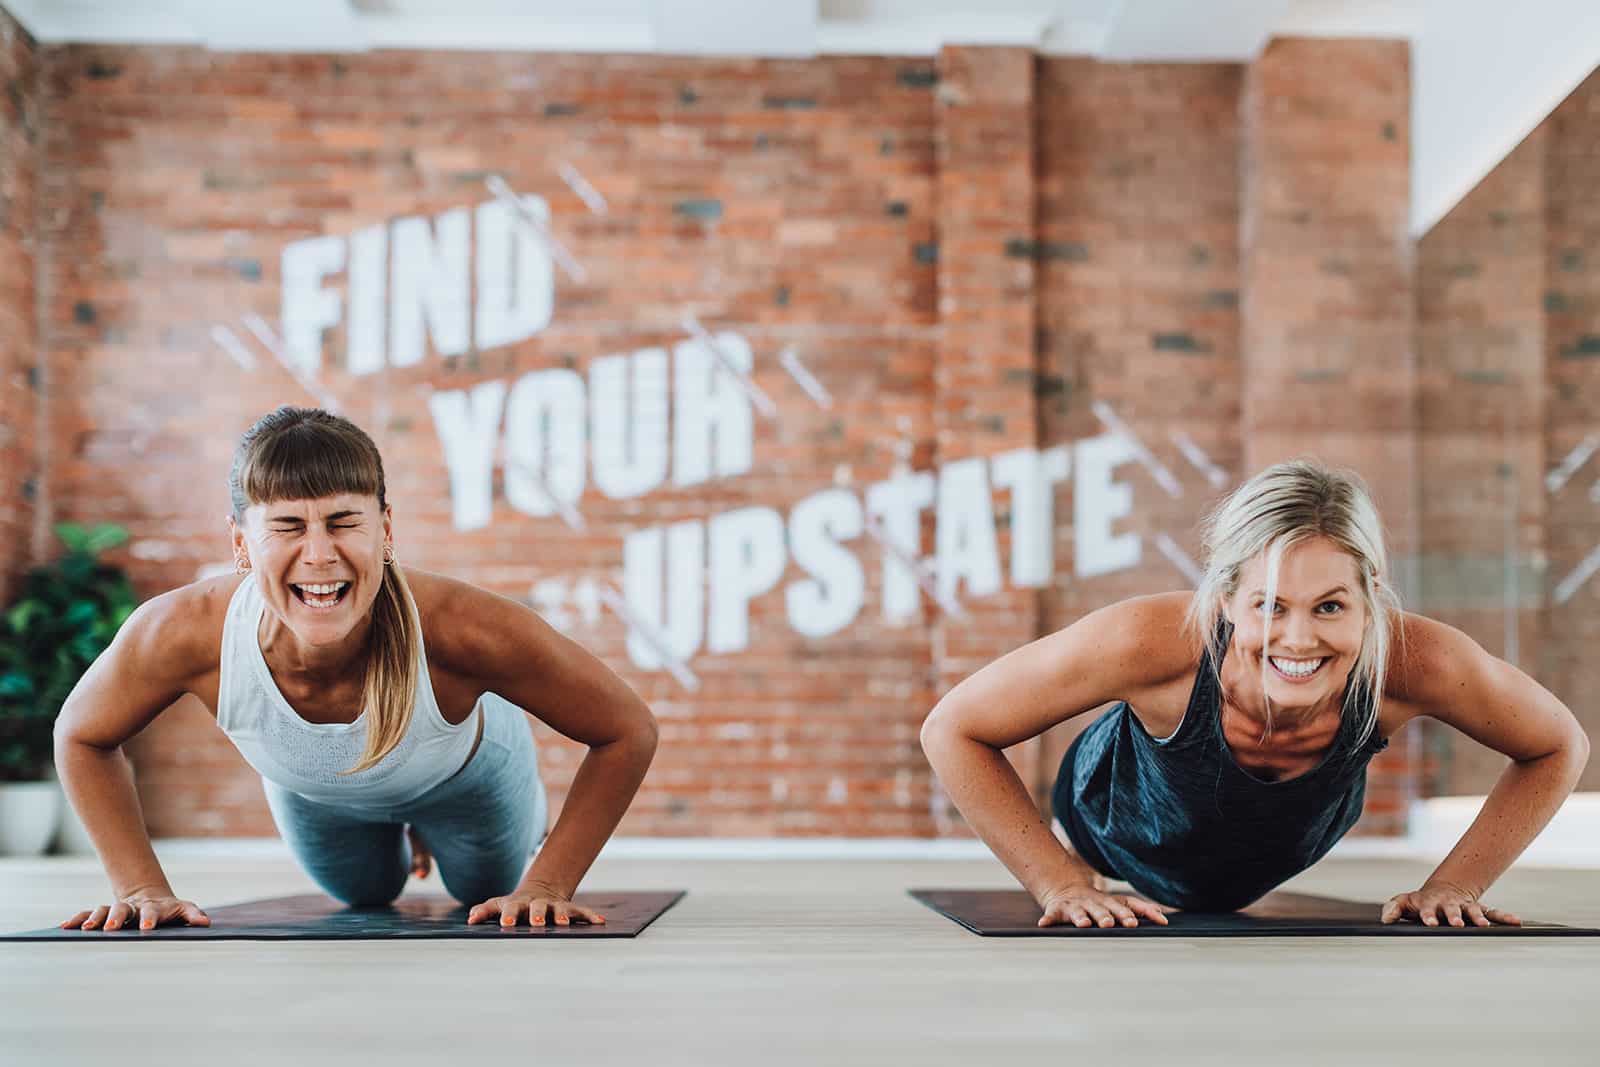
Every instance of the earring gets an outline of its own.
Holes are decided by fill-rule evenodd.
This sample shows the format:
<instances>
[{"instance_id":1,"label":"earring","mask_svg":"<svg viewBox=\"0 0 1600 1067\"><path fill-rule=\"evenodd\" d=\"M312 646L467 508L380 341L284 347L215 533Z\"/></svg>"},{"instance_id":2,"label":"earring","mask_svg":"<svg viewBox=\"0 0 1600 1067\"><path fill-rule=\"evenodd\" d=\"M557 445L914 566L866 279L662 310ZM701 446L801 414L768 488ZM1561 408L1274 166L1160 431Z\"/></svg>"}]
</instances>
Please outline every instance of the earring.
<instances>
[{"instance_id":1,"label":"earring","mask_svg":"<svg viewBox=\"0 0 1600 1067\"><path fill-rule=\"evenodd\" d=\"M245 574L250 572L251 566L246 555L242 554L237 554L235 561L235 574Z\"/></svg>"},{"instance_id":2,"label":"earring","mask_svg":"<svg viewBox=\"0 0 1600 1067\"><path fill-rule=\"evenodd\" d=\"M393 546L390 542L384 545L383 562L386 565L392 565L396 562L396 558Z\"/></svg>"}]
</instances>

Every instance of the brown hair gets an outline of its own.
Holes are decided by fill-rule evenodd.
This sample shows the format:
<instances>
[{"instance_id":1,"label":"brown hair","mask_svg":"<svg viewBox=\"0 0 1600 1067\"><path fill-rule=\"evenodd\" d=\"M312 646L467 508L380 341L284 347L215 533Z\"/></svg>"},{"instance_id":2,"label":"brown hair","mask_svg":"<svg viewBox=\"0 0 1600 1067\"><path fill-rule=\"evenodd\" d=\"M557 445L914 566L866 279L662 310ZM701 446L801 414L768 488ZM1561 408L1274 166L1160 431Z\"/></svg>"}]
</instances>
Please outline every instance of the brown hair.
<instances>
[{"instance_id":1,"label":"brown hair","mask_svg":"<svg viewBox=\"0 0 1600 1067\"><path fill-rule=\"evenodd\" d=\"M250 505L350 494L376 496L381 510L387 507L382 459L373 440L350 420L323 410L283 406L259 419L240 439L228 481L234 522L241 523ZM356 765L341 773L350 774L370 768L394 750L410 727L419 681L419 624L413 599L399 564L385 565L381 587L374 603L363 699L370 714L364 752Z\"/></svg>"}]
</instances>

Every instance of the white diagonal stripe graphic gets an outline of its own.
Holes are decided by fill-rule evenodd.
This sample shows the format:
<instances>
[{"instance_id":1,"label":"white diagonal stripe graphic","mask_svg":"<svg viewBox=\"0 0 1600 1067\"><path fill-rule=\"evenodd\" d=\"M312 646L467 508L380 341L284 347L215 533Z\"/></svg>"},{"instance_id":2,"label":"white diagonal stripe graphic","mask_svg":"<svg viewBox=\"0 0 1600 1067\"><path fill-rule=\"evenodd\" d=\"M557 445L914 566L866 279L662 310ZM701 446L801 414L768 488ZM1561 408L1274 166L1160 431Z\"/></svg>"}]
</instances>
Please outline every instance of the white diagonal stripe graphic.
<instances>
[{"instance_id":1,"label":"white diagonal stripe graphic","mask_svg":"<svg viewBox=\"0 0 1600 1067\"><path fill-rule=\"evenodd\" d=\"M1193 585L1198 587L1203 576L1202 572L1197 563L1164 532L1156 534L1155 541L1158 549L1185 577Z\"/></svg>"},{"instance_id":2,"label":"white diagonal stripe graphic","mask_svg":"<svg viewBox=\"0 0 1600 1067\"><path fill-rule=\"evenodd\" d=\"M1135 451L1135 457L1147 470L1168 495L1179 499L1183 494L1181 485L1168 468L1161 464L1132 430L1105 402L1097 400L1091 404L1092 411L1111 432L1128 439Z\"/></svg>"},{"instance_id":3,"label":"white diagonal stripe graphic","mask_svg":"<svg viewBox=\"0 0 1600 1067\"><path fill-rule=\"evenodd\" d=\"M693 314L684 314L682 321L683 328L708 348L724 370L732 376L763 416L770 420L776 418L777 410L772 400L726 353L710 334L706 331Z\"/></svg>"},{"instance_id":4,"label":"white diagonal stripe graphic","mask_svg":"<svg viewBox=\"0 0 1600 1067\"><path fill-rule=\"evenodd\" d=\"M1566 483L1588 460L1600 447L1600 433L1591 433L1569 452L1559 465L1546 475L1546 486L1550 493L1558 492Z\"/></svg>"},{"instance_id":5,"label":"white diagonal stripe graphic","mask_svg":"<svg viewBox=\"0 0 1600 1067\"><path fill-rule=\"evenodd\" d=\"M581 513L569 502L555 494L544 480L541 473L530 465L525 463L514 463L510 465L530 480L538 491L547 498L558 515L569 527L578 532L586 532L586 523Z\"/></svg>"},{"instance_id":6,"label":"white diagonal stripe graphic","mask_svg":"<svg viewBox=\"0 0 1600 1067\"><path fill-rule=\"evenodd\" d=\"M553 257L573 281L580 283L586 281L586 271L550 230L546 223L533 212L504 180L497 175L489 175L485 180L486 185L494 195L511 208L515 215L550 251Z\"/></svg>"},{"instance_id":7,"label":"white diagonal stripe graphic","mask_svg":"<svg viewBox=\"0 0 1600 1067\"><path fill-rule=\"evenodd\" d=\"M865 532L887 552L909 569L923 591L949 615L960 618L967 617L963 606L952 597L945 596L939 589L933 575L933 565L894 541L882 526L878 517L868 514L864 524Z\"/></svg>"},{"instance_id":8,"label":"white diagonal stripe graphic","mask_svg":"<svg viewBox=\"0 0 1600 1067\"><path fill-rule=\"evenodd\" d=\"M1169 437L1188 461L1198 470L1205 475L1214 489L1221 489L1226 485L1228 478L1227 472L1213 462L1187 434L1180 430L1169 431Z\"/></svg>"},{"instance_id":9,"label":"white diagonal stripe graphic","mask_svg":"<svg viewBox=\"0 0 1600 1067\"><path fill-rule=\"evenodd\" d=\"M665 637L650 624L633 612L622 595L608 584L600 584L597 589L600 601L654 649L675 679L691 693L699 689L698 679L683 661L673 654Z\"/></svg>"},{"instance_id":10,"label":"white diagonal stripe graphic","mask_svg":"<svg viewBox=\"0 0 1600 1067\"><path fill-rule=\"evenodd\" d=\"M594 215L604 216L608 214L608 206L602 194L590 184L576 168L564 160L558 167L558 172L563 180L585 204Z\"/></svg>"},{"instance_id":11,"label":"white diagonal stripe graphic","mask_svg":"<svg viewBox=\"0 0 1600 1067\"><path fill-rule=\"evenodd\" d=\"M315 378L298 362L289 357L276 333L261 316L253 313L244 316L242 320L247 328L301 387L316 400L323 409L337 414L340 410L339 401L318 383Z\"/></svg>"},{"instance_id":12,"label":"white diagonal stripe graphic","mask_svg":"<svg viewBox=\"0 0 1600 1067\"><path fill-rule=\"evenodd\" d=\"M792 347L786 347L779 356L780 364L811 398L815 402L824 409L831 409L832 405L831 395L800 360Z\"/></svg>"},{"instance_id":13,"label":"white diagonal stripe graphic","mask_svg":"<svg viewBox=\"0 0 1600 1067\"><path fill-rule=\"evenodd\" d=\"M227 326L220 324L213 324L210 331L211 338L245 371L252 372L257 369L257 362L254 356L233 331Z\"/></svg>"},{"instance_id":14,"label":"white diagonal stripe graphic","mask_svg":"<svg viewBox=\"0 0 1600 1067\"><path fill-rule=\"evenodd\" d=\"M1567 602L1587 580L1600 570L1600 545L1596 545L1589 555L1584 558L1572 572L1555 587L1553 594L1558 604Z\"/></svg>"}]
</instances>

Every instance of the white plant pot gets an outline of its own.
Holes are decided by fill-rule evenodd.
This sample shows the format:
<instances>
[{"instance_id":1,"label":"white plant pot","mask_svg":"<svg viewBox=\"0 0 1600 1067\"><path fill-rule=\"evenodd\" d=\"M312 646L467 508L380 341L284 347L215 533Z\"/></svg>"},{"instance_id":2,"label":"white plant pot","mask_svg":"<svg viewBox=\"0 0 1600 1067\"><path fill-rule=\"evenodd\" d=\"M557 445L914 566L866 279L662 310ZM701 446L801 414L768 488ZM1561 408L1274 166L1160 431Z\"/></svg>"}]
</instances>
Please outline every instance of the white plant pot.
<instances>
[{"instance_id":1,"label":"white plant pot","mask_svg":"<svg viewBox=\"0 0 1600 1067\"><path fill-rule=\"evenodd\" d=\"M37 782L0 784L0 855L19 856L37 856L43 853L57 833L63 797L59 784L52 780Z\"/></svg>"}]
</instances>

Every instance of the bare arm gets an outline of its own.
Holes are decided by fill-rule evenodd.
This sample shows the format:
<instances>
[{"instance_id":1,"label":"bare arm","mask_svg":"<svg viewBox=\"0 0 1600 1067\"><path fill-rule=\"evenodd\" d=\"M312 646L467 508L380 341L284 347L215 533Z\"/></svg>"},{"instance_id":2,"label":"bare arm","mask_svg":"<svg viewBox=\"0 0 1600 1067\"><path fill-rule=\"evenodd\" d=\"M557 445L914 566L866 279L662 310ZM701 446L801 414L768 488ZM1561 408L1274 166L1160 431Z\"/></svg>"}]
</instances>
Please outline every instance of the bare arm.
<instances>
[{"instance_id":1,"label":"bare arm","mask_svg":"<svg viewBox=\"0 0 1600 1067\"><path fill-rule=\"evenodd\" d=\"M1395 678L1396 695L1511 759L1473 823L1427 881L1458 888L1476 902L1530 844L1570 794L1586 764L1590 746L1582 727L1564 704L1530 676L1489 653L1459 630L1420 616L1405 617L1406 649Z\"/></svg>"},{"instance_id":2,"label":"bare arm","mask_svg":"<svg viewBox=\"0 0 1600 1067\"><path fill-rule=\"evenodd\" d=\"M535 612L514 601L459 583L450 583L448 617L452 622L449 654L461 672L475 676L484 687L528 711L560 733L589 747L563 804L561 814L523 880L522 891L549 891L568 901L629 806L653 758L657 742L657 723L645 703L604 663L544 622Z\"/></svg>"},{"instance_id":3,"label":"bare arm","mask_svg":"<svg viewBox=\"0 0 1600 1067\"><path fill-rule=\"evenodd\" d=\"M1118 698L1134 698L1138 692L1193 666L1177 628L1187 596L1169 594L1126 601L1095 611L1067 628L1017 649L985 667L953 688L928 716L921 731L922 747L945 789L976 832L1042 907L1063 889L1094 886L1095 872L1061 846L1044 822L1024 784L1002 753L1005 748L1041 734L1047 728Z\"/></svg>"},{"instance_id":4,"label":"bare arm","mask_svg":"<svg viewBox=\"0 0 1600 1067\"><path fill-rule=\"evenodd\" d=\"M138 906L145 924L176 917L178 913L154 915L139 902L175 897L152 847L122 745L186 692L192 678L216 667L214 653L208 661L208 614L204 609L204 594L185 588L144 603L126 622L111 645L94 662L67 699L54 727L55 763L66 794L85 825L119 902L134 901L134 906L114 905L93 922L114 929Z\"/></svg>"}]
</instances>

